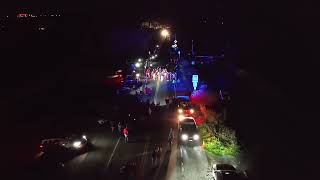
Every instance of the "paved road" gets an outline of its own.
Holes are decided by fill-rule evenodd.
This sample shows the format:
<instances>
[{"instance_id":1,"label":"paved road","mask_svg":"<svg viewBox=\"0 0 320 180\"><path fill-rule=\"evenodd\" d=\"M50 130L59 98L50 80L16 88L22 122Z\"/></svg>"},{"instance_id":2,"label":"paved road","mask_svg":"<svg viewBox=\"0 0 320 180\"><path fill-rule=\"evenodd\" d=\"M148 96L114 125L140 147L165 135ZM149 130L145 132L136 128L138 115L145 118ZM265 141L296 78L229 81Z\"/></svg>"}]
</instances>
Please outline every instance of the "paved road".
<instances>
[{"instance_id":1,"label":"paved road","mask_svg":"<svg viewBox=\"0 0 320 180\"><path fill-rule=\"evenodd\" d=\"M116 134L111 133L111 129L106 125L102 126L96 123L85 128L87 137L89 138L92 143L93 147L86 152L81 154L64 157L51 157L50 161L46 161L42 160L47 156L37 154L36 160L25 169L21 176L28 179L113 179L126 179L126 177L121 176L119 172L121 166L126 162L130 160L135 160L137 163L139 179L156 179L164 173L163 168L154 169L150 168L151 164L151 152L154 147L154 144L159 144L166 145L166 138L170 125L167 120L168 109L165 107L160 107L153 112L152 119L149 121L142 122L130 132L129 143L124 143L123 138L119 138ZM156 101L160 101L164 104L164 98L167 93L167 83L163 82L150 82L150 86L154 86L158 90L153 95ZM57 168L56 161L65 163L63 168ZM163 153L162 158L163 160L169 154ZM161 168L164 163L162 161Z\"/></svg>"},{"instance_id":2,"label":"paved road","mask_svg":"<svg viewBox=\"0 0 320 180\"><path fill-rule=\"evenodd\" d=\"M176 116L175 111L171 112L165 105L157 108L152 112L152 120L141 120L131 133L129 131L129 143L124 143L123 139L111 133L111 129L107 126L95 125L87 127L87 134L94 147L87 152L75 156L65 161L65 166L57 171L54 171L46 165L36 166L30 166L25 177L32 179L119 179L135 179L120 175L119 171L121 166L126 162L133 159L137 164L137 174L136 179L193 179L211 179L207 175L210 170L212 160L206 154L201 147L178 147L175 142L171 152L166 152L167 144L167 137L170 127L174 127L176 123ZM171 82L150 81L147 85L156 89L150 98L157 102L161 101L161 105L165 104L164 98L169 95L173 95ZM151 168L151 153L156 143L163 146L163 152L161 156L160 166L157 168Z\"/></svg>"}]
</instances>

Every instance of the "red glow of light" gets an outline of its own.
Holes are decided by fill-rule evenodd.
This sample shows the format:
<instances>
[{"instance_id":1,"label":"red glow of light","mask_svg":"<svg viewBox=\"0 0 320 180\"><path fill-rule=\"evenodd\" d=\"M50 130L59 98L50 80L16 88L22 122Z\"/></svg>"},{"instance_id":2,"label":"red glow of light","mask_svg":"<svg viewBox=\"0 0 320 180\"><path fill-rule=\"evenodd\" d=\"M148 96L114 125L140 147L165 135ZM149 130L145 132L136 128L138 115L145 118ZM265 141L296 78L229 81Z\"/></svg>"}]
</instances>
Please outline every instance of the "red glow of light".
<instances>
[{"instance_id":1,"label":"red glow of light","mask_svg":"<svg viewBox=\"0 0 320 180\"><path fill-rule=\"evenodd\" d=\"M27 17L29 15L26 13L21 13L16 16L20 17Z\"/></svg>"},{"instance_id":2,"label":"red glow of light","mask_svg":"<svg viewBox=\"0 0 320 180\"><path fill-rule=\"evenodd\" d=\"M194 104L215 104L217 100L216 94L212 93L202 90L198 90L194 92L193 92L190 97L190 101Z\"/></svg>"}]
</instances>

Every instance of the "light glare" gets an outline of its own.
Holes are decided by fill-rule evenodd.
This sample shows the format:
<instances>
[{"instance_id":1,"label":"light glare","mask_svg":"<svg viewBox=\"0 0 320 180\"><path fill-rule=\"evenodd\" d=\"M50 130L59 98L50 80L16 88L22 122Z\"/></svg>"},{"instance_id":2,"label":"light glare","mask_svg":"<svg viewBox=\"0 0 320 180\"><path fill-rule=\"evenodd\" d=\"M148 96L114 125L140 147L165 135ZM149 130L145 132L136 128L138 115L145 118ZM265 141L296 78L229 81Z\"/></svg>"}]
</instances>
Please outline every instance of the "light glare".
<instances>
[{"instance_id":1,"label":"light glare","mask_svg":"<svg viewBox=\"0 0 320 180\"><path fill-rule=\"evenodd\" d=\"M178 117L179 121L182 121L185 117L184 116L180 114Z\"/></svg>"},{"instance_id":2,"label":"light glare","mask_svg":"<svg viewBox=\"0 0 320 180\"><path fill-rule=\"evenodd\" d=\"M188 135L184 134L183 133L181 137L183 141L186 141L188 139Z\"/></svg>"},{"instance_id":3,"label":"light glare","mask_svg":"<svg viewBox=\"0 0 320 180\"><path fill-rule=\"evenodd\" d=\"M197 134L196 133L193 137L194 140L199 140L199 135Z\"/></svg>"},{"instance_id":4,"label":"light glare","mask_svg":"<svg viewBox=\"0 0 320 180\"><path fill-rule=\"evenodd\" d=\"M81 141L75 141L73 144L74 147L76 148L80 148L81 146Z\"/></svg>"},{"instance_id":5,"label":"light glare","mask_svg":"<svg viewBox=\"0 0 320 180\"><path fill-rule=\"evenodd\" d=\"M165 37L165 39L168 35L169 37L169 31L167 29L163 29L161 32L161 36Z\"/></svg>"}]
</instances>

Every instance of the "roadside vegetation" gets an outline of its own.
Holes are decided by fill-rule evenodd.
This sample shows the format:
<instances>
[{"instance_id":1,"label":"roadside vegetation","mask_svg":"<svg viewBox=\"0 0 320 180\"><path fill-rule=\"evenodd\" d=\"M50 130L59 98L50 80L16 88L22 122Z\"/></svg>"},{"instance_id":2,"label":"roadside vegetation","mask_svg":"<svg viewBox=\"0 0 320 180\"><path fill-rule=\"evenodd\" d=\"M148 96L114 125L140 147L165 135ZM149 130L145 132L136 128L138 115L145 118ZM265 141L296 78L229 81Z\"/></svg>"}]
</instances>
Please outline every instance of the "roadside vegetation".
<instances>
[{"instance_id":1,"label":"roadside vegetation","mask_svg":"<svg viewBox=\"0 0 320 180\"><path fill-rule=\"evenodd\" d=\"M228 127L224 125L223 121L221 116L212 113L207 116L208 117L207 122L199 126L200 134L201 137L203 142L204 149L210 153L221 156L229 155L230 156L237 156L240 152L240 146L238 143L235 131Z\"/></svg>"}]
</instances>

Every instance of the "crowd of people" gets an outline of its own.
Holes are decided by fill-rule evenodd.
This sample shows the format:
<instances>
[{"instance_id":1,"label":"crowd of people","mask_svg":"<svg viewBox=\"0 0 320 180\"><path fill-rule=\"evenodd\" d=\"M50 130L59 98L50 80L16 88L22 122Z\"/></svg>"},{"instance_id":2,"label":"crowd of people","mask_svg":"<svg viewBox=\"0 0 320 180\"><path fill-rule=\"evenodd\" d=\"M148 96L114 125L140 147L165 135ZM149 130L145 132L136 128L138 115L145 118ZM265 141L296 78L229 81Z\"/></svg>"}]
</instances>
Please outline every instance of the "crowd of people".
<instances>
[{"instance_id":1,"label":"crowd of people","mask_svg":"<svg viewBox=\"0 0 320 180\"><path fill-rule=\"evenodd\" d=\"M159 68L150 69L152 68L147 68L145 73L147 78L150 79L164 81L164 80L168 81L172 81L172 80L176 79L176 73L172 72L167 72L169 71L165 68L157 67Z\"/></svg>"}]
</instances>

